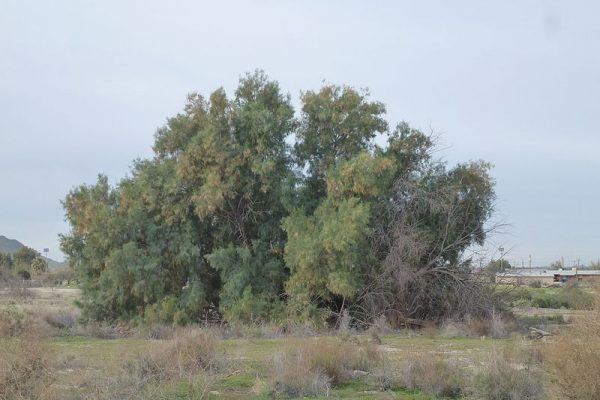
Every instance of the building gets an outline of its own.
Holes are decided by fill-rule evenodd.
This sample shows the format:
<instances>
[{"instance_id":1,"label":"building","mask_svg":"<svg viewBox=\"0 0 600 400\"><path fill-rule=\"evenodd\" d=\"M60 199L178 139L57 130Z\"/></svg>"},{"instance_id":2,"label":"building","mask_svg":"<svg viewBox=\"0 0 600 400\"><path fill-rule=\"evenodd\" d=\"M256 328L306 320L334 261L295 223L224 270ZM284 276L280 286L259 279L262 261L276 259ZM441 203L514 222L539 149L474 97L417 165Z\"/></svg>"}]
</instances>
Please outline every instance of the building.
<instances>
[{"instance_id":1,"label":"building","mask_svg":"<svg viewBox=\"0 0 600 400\"><path fill-rule=\"evenodd\" d=\"M600 281L600 270L589 270L573 268L571 269L527 269L522 268L518 269L512 269L504 272L496 273L495 282L500 284L523 285L528 285L539 282L543 286L548 286L559 283L564 283L570 281Z\"/></svg>"}]
</instances>

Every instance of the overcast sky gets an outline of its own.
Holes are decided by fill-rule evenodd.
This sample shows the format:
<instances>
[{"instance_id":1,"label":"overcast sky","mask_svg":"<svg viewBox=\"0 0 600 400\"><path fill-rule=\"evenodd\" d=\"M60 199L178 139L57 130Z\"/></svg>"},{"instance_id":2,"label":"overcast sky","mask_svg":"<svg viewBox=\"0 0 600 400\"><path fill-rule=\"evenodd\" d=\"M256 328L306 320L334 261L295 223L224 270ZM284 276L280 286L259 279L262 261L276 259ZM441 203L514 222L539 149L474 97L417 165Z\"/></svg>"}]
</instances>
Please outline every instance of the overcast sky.
<instances>
[{"instance_id":1,"label":"overcast sky","mask_svg":"<svg viewBox=\"0 0 600 400\"><path fill-rule=\"evenodd\" d=\"M151 156L154 131L182 108L188 91L207 93L221 86L231 93L242 73L261 67L296 99L301 89L317 89L323 81L370 88L373 98L386 103L390 123L405 120L420 128L442 133L443 157L450 163L482 158L493 163L498 195L498 217L512 225L489 246L510 249L509 260L527 260L531 253L534 265L543 265L563 256L568 264L579 258L585 263L600 257L600 100L600 2L594 1L461 1L235 1L14 1L0 0L0 233L40 250L49 246L51 258L62 259L56 235L68 231L59 200L75 185L94 182L98 172L106 173L113 183L125 175L134 158Z\"/></svg>"}]
</instances>

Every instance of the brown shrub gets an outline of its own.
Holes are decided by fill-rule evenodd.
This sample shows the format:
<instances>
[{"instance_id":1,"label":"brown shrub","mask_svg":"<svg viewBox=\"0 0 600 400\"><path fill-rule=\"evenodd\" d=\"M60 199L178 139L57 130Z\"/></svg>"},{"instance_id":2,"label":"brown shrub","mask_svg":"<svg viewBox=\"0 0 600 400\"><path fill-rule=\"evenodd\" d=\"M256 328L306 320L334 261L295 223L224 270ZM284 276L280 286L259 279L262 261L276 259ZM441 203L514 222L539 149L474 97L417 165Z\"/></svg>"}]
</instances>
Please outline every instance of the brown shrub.
<instances>
[{"instance_id":1,"label":"brown shrub","mask_svg":"<svg viewBox=\"0 0 600 400\"><path fill-rule=\"evenodd\" d=\"M453 365L443 358L427 353L414 354L406 360L391 386L397 386L412 390L418 390L437 397L457 397L463 392L464 380L461 371L457 366Z\"/></svg>"},{"instance_id":2,"label":"brown shrub","mask_svg":"<svg viewBox=\"0 0 600 400\"><path fill-rule=\"evenodd\" d=\"M282 352L275 355L273 371L274 390L277 395L299 396L326 395L331 386L339 383L353 376L356 370L367 372L372 370L382 362L383 356L375 344L368 343L356 344L325 338L316 338L312 339L300 339L290 340Z\"/></svg>"},{"instance_id":3,"label":"brown shrub","mask_svg":"<svg viewBox=\"0 0 600 400\"><path fill-rule=\"evenodd\" d=\"M585 317L573 318L572 328L564 330L561 335L544 344L541 348L544 364L553 375L561 390L564 398L579 399L600 399L600 305L597 300L595 311Z\"/></svg>"},{"instance_id":4,"label":"brown shrub","mask_svg":"<svg viewBox=\"0 0 600 400\"><path fill-rule=\"evenodd\" d=\"M203 371L209 371L217 369L222 365L222 360L218 355L214 338L198 331L179 332L174 340L153 346L149 353L141 356L133 362L126 364L126 369L146 381L166 381L176 378L188 377Z\"/></svg>"},{"instance_id":5,"label":"brown shrub","mask_svg":"<svg viewBox=\"0 0 600 400\"><path fill-rule=\"evenodd\" d=\"M57 329L64 330L69 330L73 328L75 324L77 319L77 315L71 311L67 310L61 310L63 311L48 312L43 315L44 321L49 325Z\"/></svg>"},{"instance_id":6,"label":"brown shrub","mask_svg":"<svg viewBox=\"0 0 600 400\"><path fill-rule=\"evenodd\" d=\"M27 317L24 312L13 305L10 305L4 308L0 308L0 337L15 337L20 335L26 330L27 324Z\"/></svg>"},{"instance_id":7,"label":"brown shrub","mask_svg":"<svg viewBox=\"0 0 600 400\"><path fill-rule=\"evenodd\" d=\"M25 340L18 340L5 343L0 354L0 399L27 399L40 398L45 391L51 380L51 376L48 368L49 358L49 350L44 342Z\"/></svg>"},{"instance_id":8,"label":"brown shrub","mask_svg":"<svg viewBox=\"0 0 600 400\"><path fill-rule=\"evenodd\" d=\"M132 330L127 325L112 325L96 322L92 322L82 325L78 325L73 328L72 335L103 339L111 339L131 337L133 334Z\"/></svg>"}]
</instances>

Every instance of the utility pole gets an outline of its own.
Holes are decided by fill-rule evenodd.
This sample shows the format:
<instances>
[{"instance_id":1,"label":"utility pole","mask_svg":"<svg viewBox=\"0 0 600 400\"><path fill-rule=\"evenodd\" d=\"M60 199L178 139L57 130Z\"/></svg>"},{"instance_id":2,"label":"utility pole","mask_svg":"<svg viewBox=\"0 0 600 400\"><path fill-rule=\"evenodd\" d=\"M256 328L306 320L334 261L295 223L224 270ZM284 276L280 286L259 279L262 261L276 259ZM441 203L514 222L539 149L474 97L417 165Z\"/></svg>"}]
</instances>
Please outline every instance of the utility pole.
<instances>
[{"instance_id":1,"label":"utility pole","mask_svg":"<svg viewBox=\"0 0 600 400\"><path fill-rule=\"evenodd\" d=\"M503 256L504 248L505 247L501 246L497 249L500 251L500 266L501 272L504 272L503 267Z\"/></svg>"},{"instance_id":2,"label":"utility pole","mask_svg":"<svg viewBox=\"0 0 600 400\"><path fill-rule=\"evenodd\" d=\"M49 248L44 248L43 250L45 257L46 268L46 272L48 272L49 267L48 262L48 258Z\"/></svg>"},{"instance_id":3,"label":"utility pole","mask_svg":"<svg viewBox=\"0 0 600 400\"><path fill-rule=\"evenodd\" d=\"M531 272L532 266L532 257L530 253L529 258L529 268Z\"/></svg>"}]
</instances>

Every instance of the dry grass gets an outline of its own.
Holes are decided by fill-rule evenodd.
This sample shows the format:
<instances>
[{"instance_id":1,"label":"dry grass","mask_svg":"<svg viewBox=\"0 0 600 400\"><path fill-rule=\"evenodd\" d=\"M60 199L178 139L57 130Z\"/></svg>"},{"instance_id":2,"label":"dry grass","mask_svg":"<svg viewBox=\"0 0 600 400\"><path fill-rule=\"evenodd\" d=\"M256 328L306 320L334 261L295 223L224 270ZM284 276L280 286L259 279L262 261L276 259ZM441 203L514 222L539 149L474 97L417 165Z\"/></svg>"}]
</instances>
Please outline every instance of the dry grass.
<instances>
[{"instance_id":1,"label":"dry grass","mask_svg":"<svg viewBox=\"0 0 600 400\"><path fill-rule=\"evenodd\" d=\"M419 390L425 393L438 397L459 397L463 391L464 379L460 369L443 358L429 353L413 354L396 373L395 377L393 376L389 386L397 386L411 390Z\"/></svg>"},{"instance_id":2,"label":"dry grass","mask_svg":"<svg viewBox=\"0 0 600 400\"><path fill-rule=\"evenodd\" d=\"M571 329L564 330L562 334L542 346L542 352L544 359L544 364L553 375L560 388L564 398L579 399L600 399L600 301L596 301L596 309L586 317L574 317Z\"/></svg>"},{"instance_id":3,"label":"dry grass","mask_svg":"<svg viewBox=\"0 0 600 400\"><path fill-rule=\"evenodd\" d=\"M440 335L447 338L458 337L489 337L499 339L509 337L511 333L517 331L517 326L512 320L508 320L498 313L492 312L489 318L467 318L463 321L457 321L449 320L444 322L440 328Z\"/></svg>"},{"instance_id":4,"label":"dry grass","mask_svg":"<svg viewBox=\"0 0 600 400\"><path fill-rule=\"evenodd\" d=\"M508 356L504 354L497 353L492 356L490 361L481 368L480 372L475 375L473 384L475 397L484 400L516 400L527 399L531 400L546 399L547 393L546 389L547 383L543 372L534 363L533 358L529 357L519 359ZM527 351L521 354L528 355Z\"/></svg>"},{"instance_id":5,"label":"dry grass","mask_svg":"<svg viewBox=\"0 0 600 400\"><path fill-rule=\"evenodd\" d=\"M306 396L327 395L331 387L352 377L357 373L363 373L371 371L381 364L383 360L383 356L376 345L368 343L359 344L324 338L315 338L311 339L289 339L283 351L275 355L273 373L274 389L275 395L296 396Z\"/></svg>"},{"instance_id":6,"label":"dry grass","mask_svg":"<svg viewBox=\"0 0 600 400\"><path fill-rule=\"evenodd\" d=\"M71 370L75 369L78 375L73 383L76 391L69 397L63 393L62 399L116 400L117 399L169 399L173 398L190 399L201 399L207 396L209 389L217 376L216 372L224 372L225 361L223 356L217 350L214 338L198 330L178 329L173 340L155 341L141 354L131 357L120 366L111 367L102 363L102 374L86 373L93 365L72 365L72 361L67 360L65 365ZM112 368L109 373L105 370Z\"/></svg>"},{"instance_id":7,"label":"dry grass","mask_svg":"<svg viewBox=\"0 0 600 400\"><path fill-rule=\"evenodd\" d=\"M196 330L180 331L174 340L154 345L149 353L141 356L136 360L127 364L127 369L145 381L167 381L177 378L189 377L204 372L215 371L224 365L223 359L217 351L215 338Z\"/></svg>"},{"instance_id":8,"label":"dry grass","mask_svg":"<svg viewBox=\"0 0 600 400\"><path fill-rule=\"evenodd\" d=\"M27 325L26 315L20 309L13 305L4 308L0 308L0 337L15 337L20 335L24 333Z\"/></svg>"},{"instance_id":9,"label":"dry grass","mask_svg":"<svg viewBox=\"0 0 600 400\"><path fill-rule=\"evenodd\" d=\"M51 376L49 368L49 350L45 343L40 341L26 340L16 340L4 345L0 354L0 399L4 400L13 399L29 399L40 398L44 395L51 380Z\"/></svg>"}]
</instances>

